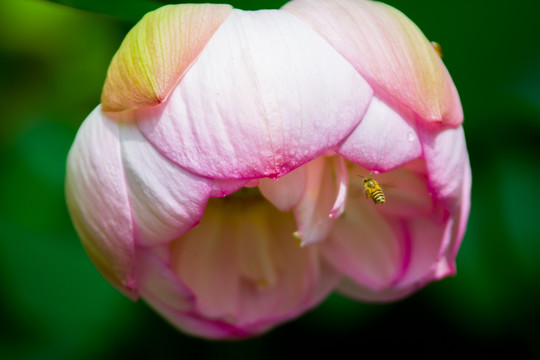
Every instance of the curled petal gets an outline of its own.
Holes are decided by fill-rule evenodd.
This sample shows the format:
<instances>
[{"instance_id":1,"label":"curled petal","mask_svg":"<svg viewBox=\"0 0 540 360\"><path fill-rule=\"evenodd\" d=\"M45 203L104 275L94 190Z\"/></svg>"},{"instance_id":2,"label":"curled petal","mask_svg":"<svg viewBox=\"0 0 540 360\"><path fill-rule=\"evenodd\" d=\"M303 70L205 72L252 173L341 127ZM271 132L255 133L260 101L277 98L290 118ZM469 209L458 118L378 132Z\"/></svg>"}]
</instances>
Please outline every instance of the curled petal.
<instances>
[{"instance_id":1,"label":"curled petal","mask_svg":"<svg viewBox=\"0 0 540 360\"><path fill-rule=\"evenodd\" d=\"M403 116L379 99L374 97L362 121L340 146L338 152L347 159L371 170L382 172L393 170L421 156L422 148L414 123L414 113L405 109Z\"/></svg>"},{"instance_id":2,"label":"curled petal","mask_svg":"<svg viewBox=\"0 0 540 360\"><path fill-rule=\"evenodd\" d=\"M179 167L161 156L133 125L120 125L120 133L123 161L134 221L138 232L136 241L140 244L147 245L154 245L162 243L167 243L179 237L199 222L212 189L212 180L195 175Z\"/></svg>"},{"instance_id":3,"label":"curled petal","mask_svg":"<svg viewBox=\"0 0 540 360\"><path fill-rule=\"evenodd\" d=\"M69 211L82 243L93 262L105 278L126 295L134 299L138 296L135 289L133 228L127 188L122 164L118 125L105 117L98 106L84 122L68 155L66 181L66 196Z\"/></svg>"},{"instance_id":4,"label":"curled petal","mask_svg":"<svg viewBox=\"0 0 540 360\"><path fill-rule=\"evenodd\" d=\"M336 157L328 157L324 156L316 159L305 165L306 171L306 183L304 192L302 198L293 209L298 228L297 234L299 238L301 246L310 245L324 240L328 235L331 230L336 217L331 216L333 209L344 203L344 199L340 199L340 182L343 177L348 175L345 168L338 180L333 171L334 167L331 162L336 161Z\"/></svg>"},{"instance_id":5,"label":"curled petal","mask_svg":"<svg viewBox=\"0 0 540 360\"><path fill-rule=\"evenodd\" d=\"M196 61L172 93L167 104L135 112L135 119L142 132L167 158L199 175L221 179L248 179L265 177L278 178L334 147L358 124L371 98L372 90L352 66L312 29L294 16L285 12L273 11L244 12L235 10L216 32Z\"/></svg>"},{"instance_id":6,"label":"curled petal","mask_svg":"<svg viewBox=\"0 0 540 360\"><path fill-rule=\"evenodd\" d=\"M463 116L459 97L447 70L431 44L414 24L400 12L389 6L375 1L353 0L294 0L285 5L282 9L294 14L309 24L334 46L338 52L342 54L373 87L376 95L386 100L390 98L418 114L423 121L453 125L462 123Z\"/></svg>"},{"instance_id":7,"label":"curled petal","mask_svg":"<svg viewBox=\"0 0 540 360\"><path fill-rule=\"evenodd\" d=\"M165 6L147 14L127 35L120 48L115 55L109 68L102 96L102 106L104 111L112 111L116 112L156 105L165 101L174 87L188 68L200 53L213 34L225 20L233 9L228 5L212 5L208 4L200 5L190 4Z\"/></svg>"},{"instance_id":8,"label":"curled petal","mask_svg":"<svg viewBox=\"0 0 540 360\"><path fill-rule=\"evenodd\" d=\"M348 190L349 176L345 162L345 161L341 156L337 159L337 161L335 157L333 162L334 168L334 173L336 176L337 190L337 194L335 202L329 214L330 218L337 219L344 212Z\"/></svg>"}]
</instances>

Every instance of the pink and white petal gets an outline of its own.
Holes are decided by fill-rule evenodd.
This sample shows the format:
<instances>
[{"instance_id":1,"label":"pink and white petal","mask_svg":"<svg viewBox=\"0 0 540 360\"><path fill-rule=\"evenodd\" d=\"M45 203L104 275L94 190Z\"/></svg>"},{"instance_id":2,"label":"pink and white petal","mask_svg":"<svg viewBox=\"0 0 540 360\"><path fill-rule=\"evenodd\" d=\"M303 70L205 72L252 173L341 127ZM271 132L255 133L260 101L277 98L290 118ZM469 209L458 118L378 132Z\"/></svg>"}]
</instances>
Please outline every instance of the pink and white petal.
<instances>
[{"instance_id":1,"label":"pink and white petal","mask_svg":"<svg viewBox=\"0 0 540 360\"><path fill-rule=\"evenodd\" d=\"M196 296L196 307L205 317L215 319L232 318L238 310L238 277L236 249L236 245L227 232L226 225L222 217L226 216L212 205L216 200L210 198L203 218L199 224L181 238L171 243L171 268Z\"/></svg>"},{"instance_id":2,"label":"pink and white petal","mask_svg":"<svg viewBox=\"0 0 540 360\"><path fill-rule=\"evenodd\" d=\"M449 247L450 251L447 254L454 260L456 256L465 232L469 216L471 196L472 176L470 164L467 158L467 162L463 165L465 169L464 174L461 191L460 208L459 212L452 214L456 218L455 225L456 228L453 231L453 240Z\"/></svg>"},{"instance_id":3,"label":"pink and white petal","mask_svg":"<svg viewBox=\"0 0 540 360\"><path fill-rule=\"evenodd\" d=\"M263 196L281 211L290 211L300 200L305 191L306 183L306 166L302 166L277 179L264 178L260 179L259 188Z\"/></svg>"},{"instance_id":4,"label":"pink and white petal","mask_svg":"<svg viewBox=\"0 0 540 360\"><path fill-rule=\"evenodd\" d=\"M406 223L407 235L409 237L410 249L410 254L408 264L401 276L395 279L393 286L400 288L419 283L425 283L436 279L435 275L439 262L447 248L450 240L450 234L447 230L449 223L448 215L446 214L446 219L437 219L433 217L420 217L408 219Z\"/></svg>"},{"instance_id":5,"label":"pink and white petal","mask_svg":"<svg viewBox=\"0 0 540 360\"><path fill-rule=\"evenodd\" d=\"M83 245L96 267L107 280L127 296L133 299L138 297L134 272L134 244L131 212L122 161L118 130L118 125L107 118L98 106L88 117L82 125L68 156L66 180L66 197L69 211Z\"/></svg>"},{"instance_id":6,"label":"pink and white petal","mask_svg":"<svg viewBox=\"0 0 540 360\"><path fill-rule=\"evenodd\" d=\"M375 209L375 205L365 199L350 199L346 212L336 221L327 241L321 244L321 250L326 260L339 271L356 282L374 290L380 290L388 287L403 270L409 255L409 245L403 233L402 224L398 221L390 219Z\"/></svg>"},{"instance_id":7,"label":"pink and white petal","mask_svg":"<svg viewBox=\"0 0 540 360\"><path fill-rule=\"evenodd\" d=\"M135 225L137 230L136 240L138 244L149 246L167 243L181 236L199 222L202 216L212 188L212 180L195 175L164 158L142 135L135 125L121 125L119 135L121 140L123 163Z\"/></svg>"},{"instance_id":8,"label":"pink and white petal","mask_svg":"<svg viewBox=\"0 0 540 360\"><path fill-rule=\"evenodd\" d=\"M335 221L330 215L332 209L336 199L337 192L333 177L330 163L333 159L322 156L304 165L306 172L306 187L303 195L301 199L293 209L298 229L296 234L299 238L301 246L311 245L319 242L325 239L330 232Z\"/></svg>"},{"instance_id":9,"label":"pink and white petal","mask_svg":"<svg viewBox=\"0 0 540 360\"><path fill-rule=\"evenodd\" d=\"M451 211L458 211L462 201L463 194L470 194L471 178L466 176L466 172L470 170L463 128L461 126L456 128L450 128L441 130L426 128L420 129L419 133L422 144L428 175L430 189L433 193L434 198L443 203L445 207Z\"/></svg>"},{"instance_id":10,"label":"pink and white petal","mask_svg":"<svg viewBox=\"0 0 540 360\"><path fill-rule=\"evenodd\" d=\"M291 231L295 226L294 220L290 213L281 213L271 208L273 215L264 217L264 222L257 227L243 229L239 237L242 241L239 248L242 276L252 282L250 286L241 286L241 301L242 315L239 319L239 323L249 325L249 327L274 326L281 322L297 316L306 310L317 292L319 283L319 260L317 248L300 248L293 239ZM247 236L254 233L258 233L259 244L249 246L255 239ZM262 259L265 257L272 262L266 264ZM254 224L256 214L254 214L251 223Z\"/></svg>"},{"instance_id":11,"label":"pink and white petal","mask_svg":"<svg viewBox=\"0 0 540 360\"><path fill-rule=\"evenodd\" d=\"M235 9L214 35L193 65L172 93L167 103L160 106L135 112L136 119L142 132L165 157L199 175L222 179L245 179L267 177L278 178L325 152L339 143L360 121L372 96L372 90L354 68L311 28L293 15L279 11L245 12Z\"/></svg>"},{"instance_id":12,"label":"pink and white petal","mask_svg":"<svg viewBox=\"0 0 540 360\"><path fill-rule=\"evenodd\" d=\"M471 176L471 170L468 162L463 166L465 167L461 193L461 200L458 210L453 212L446 226L445 235L448 239L448 243L445 248L443 253L440 258L439 261L434 270L436 278L441 278L445 276L452 275L456 272L455 261L456 256L465 232L466 227L469 214L470 206Z\"/></svg>"},{"instance_id":13,"label":"pink and white petal","mask_svg":"<svg viewBox=\"0 0 540 360\"><path fill-rule=\"evenodd\" d=\"M425 122L441 123L455 126L462 122L463 116L459 97L452 81L443 63L431 44L414 24L400 12L390 6L374 1L350 0L295 0L286 4L282 9L295 15L310 25L326 39L339 53L343 55L372 86L376 95L386 101L390 98L415 112Z\"/></svg>"},{"instance_id":14,"label":"pink and white petal","mask_svg":"<svg viewBox=\"0 0 540 360\"><path fill-rule=\"evenodd\" d=\"M307 304L307 308L310 308L318 304L325 299L331 292L335 290L340 281L343 275L336 270L336 269L326 262L321 254L321 250L319 245L314 245L320 248L318 249L319 255L319 271L318 275L319 279L318 285L310 299L309 303Z\"/></svg>"},{"instance_id":15,"label":"pink and white petal","mask_svg":"<svg viewBox=\"0 0 540 360\"><path fill-rule=\"evenodd\" d=\"M260 200L248 208L232 199L211 199L201 223L187 234L172 244L172 268L193 292L196 297L196 309L199 316L215 321L222 321L248 332L257 332L265 330L286 318L305 310L311 303L312 296L319 296L319 260L316 248L302 249L295 244L292 234L295 227L294 220L290 213L280 212L267 202ZM275 223L281 224L276 228Z\"/></svg>"},{"instance_id":16,"label":"pink and white petal","mask_svg":"<svg viewBox=\"0 0 540 360\"><path fill-rule=\"evenodd\" d=\"M437 134L431 133L425 130L422 137L429 178L429 183L435 198L440 202L441 206L447 209L450 214L450 219L446 230L449 243L440 259L441 268L448 267L448 274L455 273L455 258L464 235L469 215L471 196L471 186L472 182L471 171L462 127L454 129L447 129ZM444 176L448 177L445 184ZM436 272L441 273L440 269Z\"/></svg>"},{"instance_id":17,"label":"pink and white petal","mask_svg":"<svg viewBox=\"0 0 540 360\"><path fill-rule=\"evenodd\" d=\"M422 148L414 123L414 114L410 111L397 112L378 98L374 97L371 102L367 112L361 122L339 147L337 152L345 158L366 168L378 172L384 172L393 170L421 156Z\"/></svg>"},{"instance_id":18,"label":"pink and white petal","mask_svg":"<svg viewBox=\"0 0 540 360\"><path fill-rule=\"evenodd\" d=\"M401 281L388 287L380 289L374 289L357 282L349 278L344 278L339 284L337 289L340 293L361 301L378 302L388 302L401 299L420 289L432 281L437 280L455 273L455 267L454 260L449 260L447 256L441 256L437 257L437 241L432 241L426 250L421 248L422 244L417 240L412 246L410 265ZM433 232L433 225L428 225L428 230L420 229L425 234L429 232ZM437 236L441 234L436 230L432 235ZM443 238L441 242L446 241Z\"/></svg>"},{"instance_id":19,"label":"pink and white petal","mask_svg":"<svg viewBox=\"0 0 540 360\"><path fill-rule=\"evenodd\" d=\"M174 87L188 68L197 57L214 33L230 14L233 8L229 5L201 4L182 4L162 7L145 15L141 21L129 32L114 57L109 68L102 96L103 110L117 112L160 104L165 101Z\"/></svg>"},{"instance_id":20,"label":"pink and white petal","mask_svg":"<svg viewBox=\"0 0 540 360\"><path fill-rule=\"evenodd\" d=\"M305 294L303 301L297 306L292 308L287 312L273 314L265 318L261 318L255 322L242 327L242 329L248 331L252 334L259 334L264 332L277 325L286 321L297 317L318 304L328 296L336 287L342 276L335 269L324 262L319 255L318 260L319 265L314 267L314 269L318 268L317 274L318 280L315 288ZM281 301L279 296L275 296L275 303L279 304ZM317 245L309 247L310 251L315 251ZM291 282L291 290L297 285L293 282Z\"/></svg>"},{"instance_id":21,"label":"pink and white petal","mask_svg":"<svg viewBox=\"0 0 540 360\"><path fill-rule=\"evenodd\" d=\"M164 261L160 252L164 247L158 247L154 248L137 246L135 253L137 262L137 267L136 272L138 289L142 297L147 301L153 304L159 304L159 308L165 307L171 310L185 312L190 311L194 306L194 298L193 293L189 289L168 266L169 261ZM165 248L166 253L169 250Z\"/></svg>"}]
</instances>

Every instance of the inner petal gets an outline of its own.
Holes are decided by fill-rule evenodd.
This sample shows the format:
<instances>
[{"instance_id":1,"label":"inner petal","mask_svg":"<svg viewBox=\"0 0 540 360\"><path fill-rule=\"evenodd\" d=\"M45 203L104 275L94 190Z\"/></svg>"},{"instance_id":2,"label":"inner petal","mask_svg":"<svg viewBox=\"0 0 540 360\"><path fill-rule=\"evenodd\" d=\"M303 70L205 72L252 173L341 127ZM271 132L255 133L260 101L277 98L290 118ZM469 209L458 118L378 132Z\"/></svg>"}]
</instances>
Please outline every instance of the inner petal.
<instances>
[{"instance_id":1,"label":"inner petal","mask_svg":"<svg viewBox=\"0 0 540 360\"><path fill-rule=\"evenodd\" d=\"M323 243L323 253L330 263L350 279L348 289L356 283L361 291L347 291L348 294L365 293L365 288L377 294L396 286L400 288L421 284L430 273L436 271L435 267L448 243L446 232L448 217L438 202L433 199L430 193L425 160L418 159L396 170L380 174L374 174L358 165L349 163L350 183L350 193L344 214L337 220L327 242ZM384 193L386 200L384 204L376 204L368 196L364 196L364 178L373 177Z\"/></svg>"},{"instance_id":2,"label":"inner petal","mask_svg":"<svg viewBox=\"0 0 540 360\"><path fill-rule=\"evenodd\" d=\"M389 285L401 270L405 255L404 244L399 222L392 221L373 208L377 205L372 204L370 199L359 198L354 201L350 201L344 214L337 220L328 240L322 243L324 254L331 264L353 280L374 289L381 289Z\"/></svg>"},{"instance_id":3,"label":"inner petal","mask_svg":"<svg viewBox=\"0 0 540 360\"><path fill-rule=\"evenodd\" d=\"M335 156L321 156L303 166L306 168L306 183L304 192L301 199L296 205L293 210L298 226L298 230L297 234L302 246L310 245L324 240L328 235L332 228L335 219L341 215L345 202L348 186L348 181L343 179L347 176L347 169L342 161L339 157Z\"/></svg>"},{"instance_id":4,"label":"inner petal","mask_svg":"<svg viewBox=\"0 0 540 360\"><path fill-rule=\"evenodd\" d=\"M250 188L240 196L209 200L205 213L199 225L171 244L172 269L195 295L197 308L207 317L219 319L238 325L254 324L263 320L283 318L304 308L316 290L319 270L317 247L300 248L293 239L295 223L292 213L280 212L262 197L256 188Z\"/></svg>"}]
</instances>

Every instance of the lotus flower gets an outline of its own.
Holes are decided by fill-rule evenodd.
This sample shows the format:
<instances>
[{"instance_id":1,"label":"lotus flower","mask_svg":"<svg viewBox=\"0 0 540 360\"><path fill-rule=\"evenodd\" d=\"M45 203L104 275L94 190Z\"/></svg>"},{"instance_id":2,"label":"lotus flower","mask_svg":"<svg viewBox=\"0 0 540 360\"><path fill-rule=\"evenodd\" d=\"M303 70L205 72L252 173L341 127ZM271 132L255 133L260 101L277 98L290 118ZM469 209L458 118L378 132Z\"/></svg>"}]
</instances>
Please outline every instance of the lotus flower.
<instances>
[{"instance_id":1,"label":"lotus flower","mask_svg":"<svg viewBox=\"0 0 540 360\"><path fill-rule=\"evenodd\" d=\"M280 10L240 11L225 5L168 5L146 15L128 34L109 67L101 103L83 123L68 156L66 192L70 214L86 251L105 278L131 299L143 298L167 320L185 332L209 338L241 338L257 335L314 307L334 290L363 301L388 301L402 298L428 283L454 273L456 254L465 230L470 201L471 174L462 126L462 111L457 91L440 57L418 28L400 12L382 3L359 0L293 0ZM386 203L378 204L365 196L364 180L371 176L385 193Z\"/></svg>"}]
</instances>

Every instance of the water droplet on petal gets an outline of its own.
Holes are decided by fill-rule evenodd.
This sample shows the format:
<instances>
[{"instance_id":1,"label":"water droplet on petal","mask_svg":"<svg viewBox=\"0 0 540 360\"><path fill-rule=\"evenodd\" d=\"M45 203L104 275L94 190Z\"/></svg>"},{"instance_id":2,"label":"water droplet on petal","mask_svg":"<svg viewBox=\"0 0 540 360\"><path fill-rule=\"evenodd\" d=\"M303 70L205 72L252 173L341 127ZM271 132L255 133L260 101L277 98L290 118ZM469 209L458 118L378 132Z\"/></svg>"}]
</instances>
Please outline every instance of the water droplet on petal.
<instances>
[{"instance_id":1,"label":"water droplet on petal","mask_svg":"<svg viewBox=\"0 0 540 360\"><path fill-rule=\"evenodd\" d=\"M414 133L410 132L409 132L407 136L408 141L412 142L415 141L416 137Z\"/></svg>"}]
</instances>

